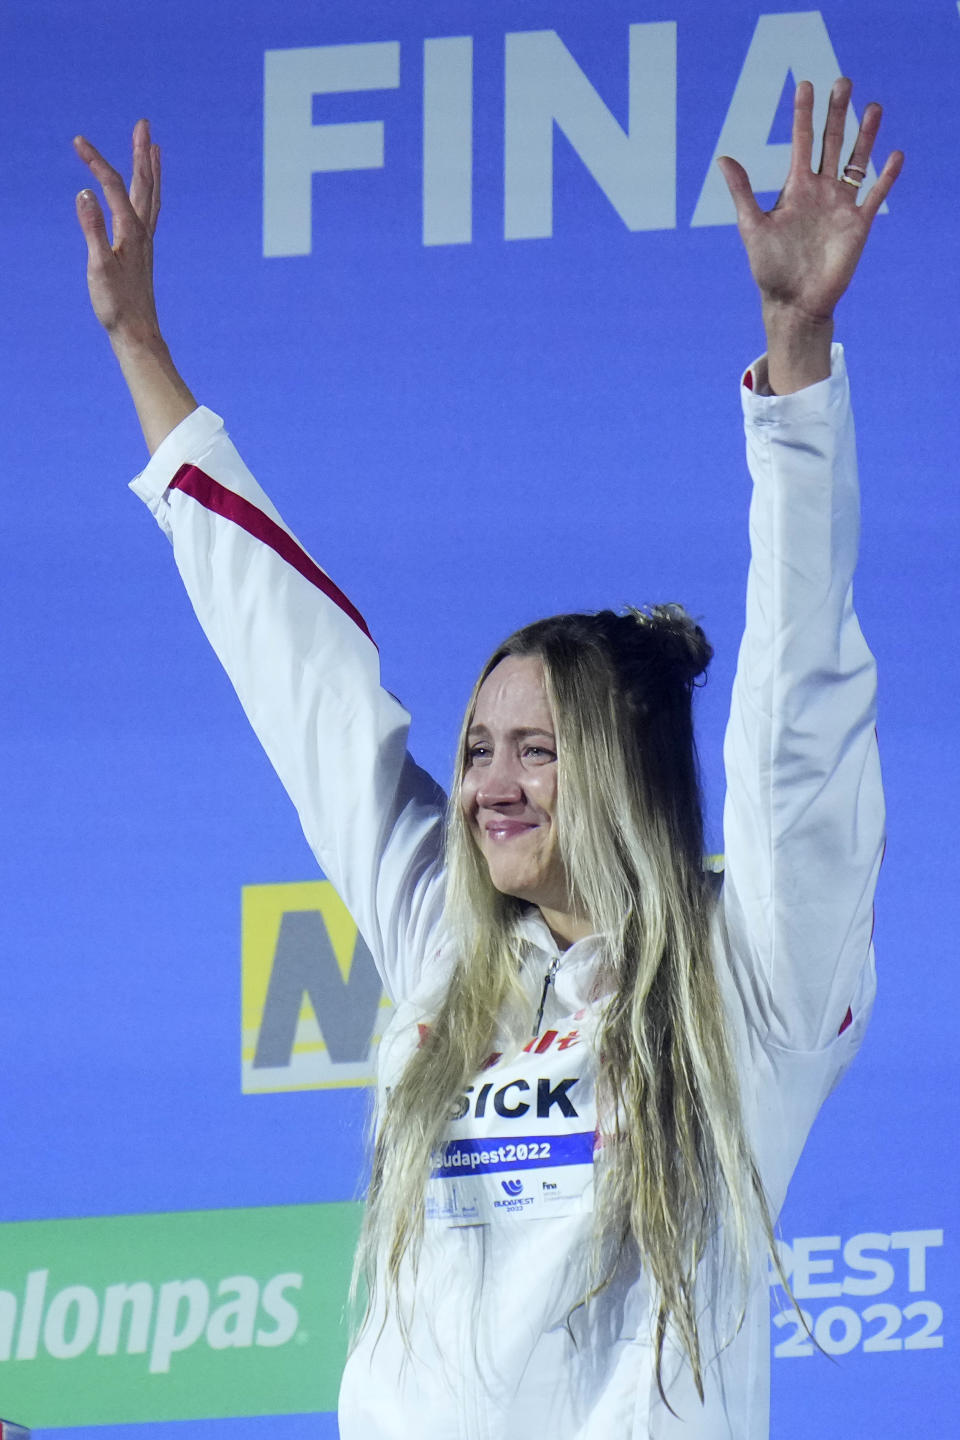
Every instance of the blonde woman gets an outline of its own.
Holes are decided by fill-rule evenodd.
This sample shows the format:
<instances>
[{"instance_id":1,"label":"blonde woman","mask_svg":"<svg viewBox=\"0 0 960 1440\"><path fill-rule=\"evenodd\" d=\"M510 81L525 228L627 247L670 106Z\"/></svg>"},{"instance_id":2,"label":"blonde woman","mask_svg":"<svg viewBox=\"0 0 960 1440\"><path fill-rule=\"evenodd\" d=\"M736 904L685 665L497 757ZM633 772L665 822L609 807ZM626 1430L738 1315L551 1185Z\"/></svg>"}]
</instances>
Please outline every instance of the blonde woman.
<instances>
[{"instance_id":1,"label":"blonde woman","mask_svg":"<svg viewBox=\"0 0 960 1440\"><path fill-rule=\"evenodd\" d=\"M142 121L135 130L132 188L83 139L76 143L110 204L113 245L92 192L81 192L77 210L88 243L90 295L129 382L153 459L133 485L167 533L196 611L293 802L313 850L354 914L397 1008L381 1050L376 1152L357 1275L367 1306L342 1383L341 1432L346 1440L440 1437L757 1440L768 1430L768 1261L775 1218L813 1117L859 1045L872 1000L871 906L882 841L883 810L874 733L874 668L850 603L858 524L853 431L841 348L832 345L832 315L903 158L894 153L862 206L856 203L880 121L879 106L868 105L849 163L839 172L850 82L839 81L831 94L819 168L813 171L812 86L797 86L791 172L775 210L762 213L737 162L721 160L762 302L768 353L745 376L743 397L754 491L746 621L726 742L725 874L721 885L705 872L690 694L711 655L703 633L677 606L550 618L521 631L495 650L468 703L451 805L406 754L407 713L380 687L377 652L356 609L288 532L210 412L196 406L162 343L152 298L151 243L159 202L159 155Z\"/></svg>"}]
</instances>

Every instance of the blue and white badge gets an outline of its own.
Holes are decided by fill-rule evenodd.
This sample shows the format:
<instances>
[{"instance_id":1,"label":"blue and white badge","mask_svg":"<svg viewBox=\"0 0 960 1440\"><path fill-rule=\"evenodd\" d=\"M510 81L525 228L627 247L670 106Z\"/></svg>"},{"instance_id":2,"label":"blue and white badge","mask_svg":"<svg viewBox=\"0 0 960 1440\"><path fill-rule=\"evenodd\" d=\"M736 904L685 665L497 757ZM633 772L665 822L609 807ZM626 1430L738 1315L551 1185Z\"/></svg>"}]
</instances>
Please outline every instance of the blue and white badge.
<instances>
[{"instance_id":1,"label":"blue and white badge","mask_svg":"<svg viewBox=\"0 0 960 1440\"><path fill-rule=\"evenodd\" d=\"M427 1185L427 1218L454 1224L484 1223L510 1217L538 1218L573 1214L592 1207L594 1134L593 1130L543 1139L529 1135L514 1140L470 1139L448 1143Z\"/></svg>"},{"instance_id":2,"label":"blue and white badge","mask_svg":"<svg viewBox=\"0 0 960 1440\"><path fill-rule=\"evenodd\" d=\"M496 1054L462 1096L444 1144L436 1152L426 1197L426 1219L435 1222L460 1225L565 1216L592 1209L595 1143L595 1103L590 1051L575 1028L564 1034L553 1028L508 1060Z\"/></svg>"}]
</instances>

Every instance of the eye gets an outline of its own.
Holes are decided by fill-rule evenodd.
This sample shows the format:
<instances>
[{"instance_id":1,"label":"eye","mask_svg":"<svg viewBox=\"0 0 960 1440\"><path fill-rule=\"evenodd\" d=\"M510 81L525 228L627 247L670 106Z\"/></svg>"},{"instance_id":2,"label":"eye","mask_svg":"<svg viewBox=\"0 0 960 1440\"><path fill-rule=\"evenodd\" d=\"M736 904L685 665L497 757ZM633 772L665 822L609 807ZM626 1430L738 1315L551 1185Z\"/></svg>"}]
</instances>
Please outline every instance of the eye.
<instances>
[{"instance_id":1,"label":"eye","mask_svg":"<svg viewBox=\"0 0 960 1440\"><path fill-rule=\"evenodd\" d=\"M528 745L524 747L523 753L524 759L530 759L537 763L549 763L556 760L557 757L555 752L544 746L534 745Z\"/></svg>"},{"instance_id":2,"label":"eye","mask_svg":"<svg viewBox=\"0 0 960 1440\"><path fill-rule=\"evenodd\" d=\"M477 742L469 746L467 750L467 760L470 765L474 764L483 763L489 760L491 753L490 747L486 744L481 742Z\"/></svg>"}]
</instances>

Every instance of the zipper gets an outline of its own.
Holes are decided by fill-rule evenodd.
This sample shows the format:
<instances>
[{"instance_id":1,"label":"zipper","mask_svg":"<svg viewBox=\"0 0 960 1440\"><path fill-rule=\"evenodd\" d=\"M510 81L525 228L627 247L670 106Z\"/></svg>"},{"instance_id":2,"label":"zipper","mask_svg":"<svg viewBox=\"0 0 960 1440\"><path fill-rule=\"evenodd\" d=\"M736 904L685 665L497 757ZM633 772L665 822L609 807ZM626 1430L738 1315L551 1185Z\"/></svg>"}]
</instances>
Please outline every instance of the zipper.
<instances>
[{"instance_id":1,"label":"zipper","mask_svg":"<svg viewBox=\"0 0 960 1440\"><path fill-rule=\"evenodd\" d=\"M536 1018L531 1038L538 1038L543 1017L549 987L554 981L559 965L559 958L554 958L545 974Z\"/></svg>"},{"instance_id":2,"label":"zipper","mask_svg":"<svg viewBox=\"0 0 960 1440\"><path fill-rule=\"evenodd\" d=\"M457 1306L461 1376L461 1394L456 1423L456 1440L489 1440L490 1426L482 1378L478 1375L479 1355L479 1338L484 1318L483 1276L486 1268L487 1239L486 1233L489 1228L485 1223L459 1227L459 1237L463 1243L461 1254L467 1256L467 1272L470 1278L470 1300Z\"/></svg>"}]
</instances>

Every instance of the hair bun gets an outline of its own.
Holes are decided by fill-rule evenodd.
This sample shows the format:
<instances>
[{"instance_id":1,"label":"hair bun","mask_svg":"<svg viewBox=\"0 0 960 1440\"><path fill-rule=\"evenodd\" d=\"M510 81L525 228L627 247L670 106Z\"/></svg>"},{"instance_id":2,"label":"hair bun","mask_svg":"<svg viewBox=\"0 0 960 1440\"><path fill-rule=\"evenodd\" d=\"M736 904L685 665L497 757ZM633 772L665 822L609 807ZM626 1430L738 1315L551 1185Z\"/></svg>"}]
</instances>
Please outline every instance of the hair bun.
<instances>
[{"instance_id":1,"label":"hair bun","mask_svg":"<svg viewBox=\"0 0 960 1440\"><path fill-rule=\"evenodd\" d=\"M648 639L656 643L661 664L677 682L691 687L704 674L713 656L713 650L703 630L678 603L666 603L640 608L628 607L620 619L639 627Z\"/></svg>"}]
</instances>

